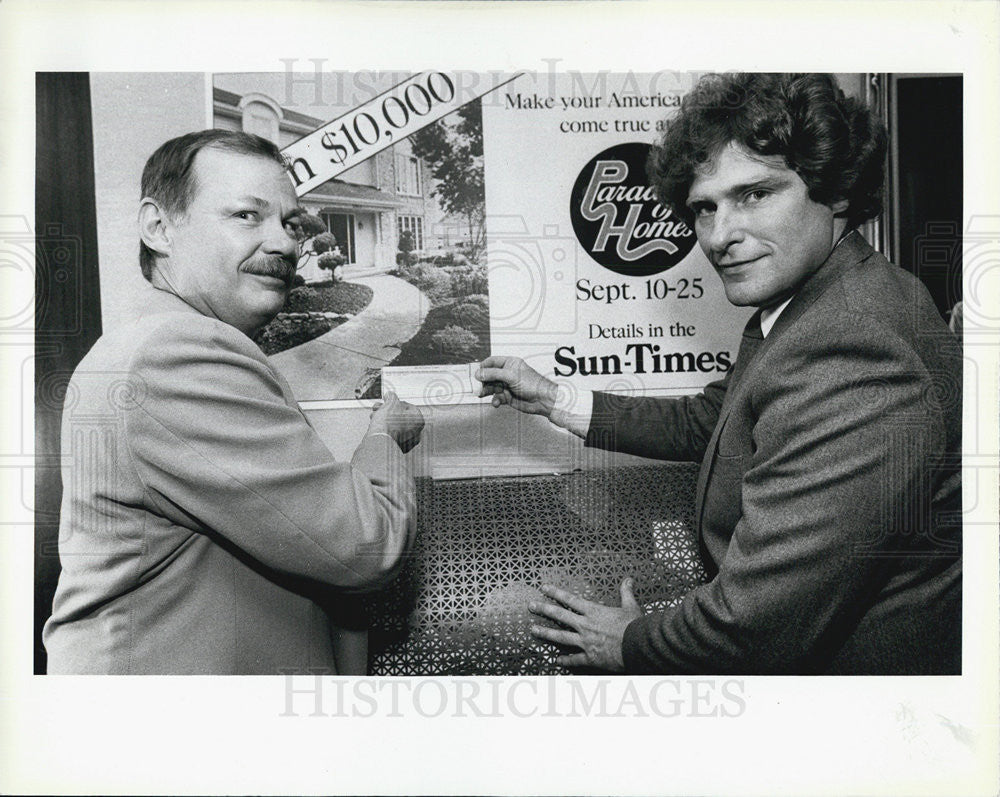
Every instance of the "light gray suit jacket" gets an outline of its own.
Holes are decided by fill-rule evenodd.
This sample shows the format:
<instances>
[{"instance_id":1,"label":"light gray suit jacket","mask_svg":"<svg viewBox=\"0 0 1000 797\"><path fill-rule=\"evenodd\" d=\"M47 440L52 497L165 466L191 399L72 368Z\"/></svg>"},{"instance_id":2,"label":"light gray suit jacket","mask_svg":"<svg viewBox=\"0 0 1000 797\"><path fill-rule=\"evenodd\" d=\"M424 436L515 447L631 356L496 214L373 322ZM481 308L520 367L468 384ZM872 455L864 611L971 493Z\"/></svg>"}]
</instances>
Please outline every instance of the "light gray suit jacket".
<instances>
[{"instance_id":1,"label":"light gray suit jacket","mask_svg":"<svg viewBox=\"0 0 1000 797\"><path fill-rule=\"evenodd\" d=\"M959 673L961 666L961 350L920 281L879 256L856 232L849 235L798 292L763 340L756 314L746 329L736 363L725 380L709 385L701 395L679 399L633 398L596 394L588 444L664 459L702 461L697 491L697 515L704 556L713 580L690 593L677 608L631 622L624 639L625 666L632 672L762 673Z\"/></svg>"},{"instance_id":2,"label":"light gray suit jacket","mask_svg":"<svg viewBox=\"0 0 1000 797\"><path fill-rule=\"evenodd\" d=\"M51 673L149 673L258 674L296 672L335 672L330 625L321 605L336 598L335 588L357 591L388 579L411 543L415 525L415 489L401 450L388 435L365 437L349 463L337 462L309 425L286 383L254 343L233 327L203 316L172 295L149 288L144 316L101 338L76 369L67 393L62 439L64 492L60 525L61 575L44 638Z\"/></svg>"}]
</instances>

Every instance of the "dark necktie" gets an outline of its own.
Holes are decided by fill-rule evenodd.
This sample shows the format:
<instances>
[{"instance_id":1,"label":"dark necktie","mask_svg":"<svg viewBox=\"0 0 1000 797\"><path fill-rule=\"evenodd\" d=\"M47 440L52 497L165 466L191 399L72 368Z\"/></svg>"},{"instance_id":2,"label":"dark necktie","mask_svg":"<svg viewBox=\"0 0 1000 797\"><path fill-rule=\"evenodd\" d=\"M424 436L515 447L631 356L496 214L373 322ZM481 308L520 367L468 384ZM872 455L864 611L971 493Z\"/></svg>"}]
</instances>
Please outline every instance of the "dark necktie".
<instances>
[{"instance_id":1,"label":"dark necktie","mask_svg":"<svg viewBox=\"0 0 1000 797\"><path fill-rule=\"evenodd\" d=\"M723 406L728 406L728 400L732 395L743 374L764 340L760 320L762 310L758 309L747 322L743 332L737 359L734 365L727 389L727 399Z\"/></svg>"}]
</instances>

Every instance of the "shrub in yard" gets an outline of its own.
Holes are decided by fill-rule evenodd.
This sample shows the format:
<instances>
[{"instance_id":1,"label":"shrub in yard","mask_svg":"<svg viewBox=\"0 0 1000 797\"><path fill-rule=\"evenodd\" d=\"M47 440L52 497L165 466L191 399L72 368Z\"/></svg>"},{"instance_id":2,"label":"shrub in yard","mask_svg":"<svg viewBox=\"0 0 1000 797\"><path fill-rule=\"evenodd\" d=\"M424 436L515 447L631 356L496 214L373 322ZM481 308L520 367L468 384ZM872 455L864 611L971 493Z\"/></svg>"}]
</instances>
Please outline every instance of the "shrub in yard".
<instances>
[{"instance_id":1,"label":"shrub in yard","mask_svg":"<svg viewBox=\"0 0 1000 797\"><path fill-rule=\"evenodd\" d=\"M423 272L421 264L406 263L399 269L403 277L412 281L416 282Z\"/></svg>"},{"instance_id":2,"label":"shrub in yard","mask_svg":"<svg viewBox=\"0 0 1000 797\"><path fill-rule=\"evenodd\" d=\"M319 267L330 270L342 265L346 262L346 258L340 251L328 251L319 256L317 263Z\"/></svg>"},{"instance_id":3,"label":"shrub in yard","mask_svg":"<svg viewBox=\"0 0 1000 797\"><path fill-rule=\"evenodd\" d=\"M318 337L338 325L342 319L329 319L319 315L292 318L284 313L280 314L255 336L254 340L266 355L278 353Z\"/></svg>"},{"instance_id":4,"label":"shrub in yard","mask_svg":"<svg viewBox=\"0 0 1000 797\"><path fill-rule=\"evenodd\" d=\"M489 329L489 314L487 308L478 302L471 302L461 301L452 308L451 314L454 320L463 328L477 331Z\"/></svg>"},{"instance_id":5,"label":"shrub in yard","mask_svg":"<svg viewBox=\"0 0 1000 797\"><path fill-rule=\"evenodd\" d=\"M284 312L327 312L357 314L368 305L372 297L372 290L364 285L345 282L324 282L295 288L290 291L283 308Z\"/></svg>"},{"instance_id":6,"label":"shrub in yard","mask_svg":"<svg viewBox=\"0 0 1000 797\"><path fill-rule=\"evenodd\" d=\"M464 266L470 264L468 259L463 253L450 252L434 257L432 262L437 265L449 267L454 266Z\"/></svg>"},{"instance_id":7,"label":"shrub in yard","mask_svg":"<svg viewBox=\"0 0 1000 797\"><path fill-rule=\"evenodd\" d=\"M303 285L303 286L293 288L288 295L283 309L288 312L303 312L318 309L319 292L314 288L310 286Z\"/></svg>"},{"instance_id":8,"label":"shrub in yard","mask_svg":"<svg viewBox=\"0 0 1000 797\"><path fill-rule=\"evenodd\" d=\"M429 273L434 271L433 267L426 263L402 263L396 270L396 276L397 276L419 286L420 281Z\"/></svg>"},{"instance_id":9,"label":"shrub in yard","mask_svg":"<svg viewBox=\"0 0 1000 797\"><path fill-rule=\"evenodd\" d=\"M337 238L331 233L325 232L315 236L312 240L312 249L315 254L320 255L333 249L337 244Z\"/></svg>"},{"instance_id":10,"label":"shrub in yard","mask_svg":"<svg viewBox=\"0 0 1000 797\"><path fill-rule=\"evenodd\" d=\"M431 270L422 276L417 284L435 306L448 302L452 297L452 281L450 276L445 272L438 270Z\"/></svg>"},{"instance_id":11,"label":"shrub in yard","mask_svg":"<svg viewBox=\"0 0 1000 797\"><path fill-rule=\"evenodd\" d=\"M421 262L411 265L400 266L397 272L400 278L404 279L417 287L430 299L432 304L436 306L447 302L451 297L452 280L449 274L445 271L428 263Z\"/></svg>"},{"instance_id":12,"label":"shrub in yard","mask_svg":"<svg viewBox=\"0 0 1000 797\"><path fill-rule=\"evenodd\" d=\"M331 237L327 229L326 223L318 216L305 212L298 216L296 236L299 246L298 267L306 265L311 258L326 250L332 248L332 244L324 243L322 237L318 249L314 248L315 239L325 235Z\"/></svg>"},{"instance_id":13,"label":"shrub in yard","mask_svg":"<svg viewBox=\"0 0 1000 797\"><path fill-rule=\"evenodd\" d=\"M409 230L405 230L400 233L398 240L398 248L399 252L403 257L403 265L409 265L412 261L412 253L416 247L413 233Z\"/></svg>"},{"instance_id":14,"label":"shrub in yard","mask_svg":"<svg viewBox=\"0 0 1000 797\"><path fill-rule=\"evenodd\" d=\"M483 294L488 293L488 268L484 265L474 265L470 282L470 293Z\"/></svg>"},{"instance_id":15,"label":"shrub in yard","mask_svg":"<svg viewBox=\"0 0 1000 797\"><path fill-rule=\"evenodd\" d=\"M432 339L435 345L446 354L459 357L464 356L473 350L479 343L479 337L472 332L459 326L448 326L432 335Z\"/></svg>"},{"instance_id":16,"label":"shrub in yard","mask_svg":"<svg viewBox=\"0 0 1000 797\"><path fill-rule=\"evenodd\" d=\"M485 266L467 266L458 266L448 269L451 275L453 295L457 297L474 294L485 294L488 289L488 281L487 270Z\"/></svg>"},{"instance_id":17,"label":"shrub in yard","mask_svg":"<svg viewBox=\"0 0 1000 797\"><path fill-rule=\"evenodd\" d=\"M444 267L435 265L431 262L423 261L409 265L400 265L392 274L409 282L417 287L429 297L434 307L446 304L450 299L457 298L467 303L471 297L479 297L474 301L481 302L483 307L489 306L486 296L488 288L486 266L462 266Z\"/></svg>"}]
</instances>

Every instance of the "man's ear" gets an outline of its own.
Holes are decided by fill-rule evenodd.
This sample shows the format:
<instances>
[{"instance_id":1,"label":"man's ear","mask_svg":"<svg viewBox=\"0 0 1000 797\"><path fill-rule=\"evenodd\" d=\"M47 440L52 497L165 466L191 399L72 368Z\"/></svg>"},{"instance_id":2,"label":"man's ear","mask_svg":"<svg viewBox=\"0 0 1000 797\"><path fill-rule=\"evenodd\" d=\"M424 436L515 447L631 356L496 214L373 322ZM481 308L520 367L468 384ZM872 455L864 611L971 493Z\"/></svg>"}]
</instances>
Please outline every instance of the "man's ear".
<instances>
[{"instance_id":1,"label":"man's ear","mask_svg":"<svg viewBox=\"0 0 1000 797\"><path fill-rule=\"evenodd\" d=\"M139 234L142 241L148 248L159 254L169 256L171 252L171 243L170 220L168 215L156 200L146 197L141 202L138 217Z\"/></svg>"},{"instance_id":2,"label":"man's ear","mask_svg":"<svg viewBox=\"0 0 1000 797\"><path fill-rule=\"evenodd\" d=\"M834 215L839 217L845 214L849 206L849 200L845 199L839 199L830 205Z\"/></svg>"}]
</instances>

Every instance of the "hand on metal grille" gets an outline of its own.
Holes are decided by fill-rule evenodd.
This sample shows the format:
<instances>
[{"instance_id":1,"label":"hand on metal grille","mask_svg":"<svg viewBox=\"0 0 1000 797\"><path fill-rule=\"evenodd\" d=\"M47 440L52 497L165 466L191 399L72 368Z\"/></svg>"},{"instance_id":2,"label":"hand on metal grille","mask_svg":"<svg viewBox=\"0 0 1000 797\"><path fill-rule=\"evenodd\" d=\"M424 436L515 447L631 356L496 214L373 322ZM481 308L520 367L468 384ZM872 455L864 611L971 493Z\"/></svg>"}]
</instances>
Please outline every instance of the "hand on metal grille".
<instances>
[{"instance_id":1,"label":"hand on metal grille","mask_svg":"<svg viewBox=\"0 0 1000 797\"><path fill-rule=\"evenodd\" d=\"M588 666L615 672L624 672L622 645L625 629L631 621L641 616L642 612L632 593L632 579L626 578L621 585L621 608L610 607L587 600L561 589L548 585L541 586L541 593L563 605L533 602L528 606L531 612L555 621L573 630L555 629L538 625L532 625L532 634L540 639L562 645L580 648L582 652L560 656L556 661L563 666Z\"/></svg>"}]
</instances>

